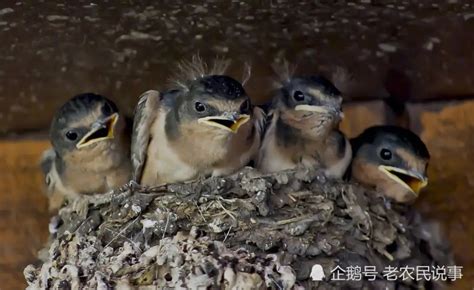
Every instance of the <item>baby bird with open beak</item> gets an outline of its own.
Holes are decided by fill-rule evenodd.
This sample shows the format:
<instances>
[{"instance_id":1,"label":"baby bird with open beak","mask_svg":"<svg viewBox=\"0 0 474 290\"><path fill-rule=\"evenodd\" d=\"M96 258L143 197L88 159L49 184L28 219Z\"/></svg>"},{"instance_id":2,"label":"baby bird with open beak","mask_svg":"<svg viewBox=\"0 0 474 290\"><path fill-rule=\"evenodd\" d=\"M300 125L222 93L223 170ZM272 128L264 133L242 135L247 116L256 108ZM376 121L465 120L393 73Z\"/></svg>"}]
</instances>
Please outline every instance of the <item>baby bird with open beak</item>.
<instances>
[{"instance_id":1,"label":"baby bird with open beak","mask_svg":"<svg viewBox=\"0 0 474 290\"><path fill-rule=\"evenodd\" d=\"M186 66L192 73L185 79L179 81L176 88L165 92L149 91L142 95L136 110L132 140L132 160L134 168L134 180L144 185L152 186L195 179L200 177L215 176L230 174L247 165L257 152L260 144L264 114L259 108L253 107L248 96L240 83L231 77L224 75L225 67L216 67L209 73L204 72L205 65L195 58L194 63L190 63Z\"/></svg>"},{"instance_id":2,"label":"baby bird with open beak","mask_svg":"<svg viewBox=\"0 0 474 290\"><path fill-rule=\"evenodd\" d=\"M427 173L427 168L430 156L427 147L419 137L409 130L400 127L392 126L375 126L367 129L357 137L351 140L353 151L353 159L350 170L350 178L362 184L373 188L398 202L404 203L413 201L418 197L420 190L426 186L428 182Z\"/></svg>"},{"instance_id":3,"label":"baby bird with open beak","mask_svg":"<svg viewBox=\"0 0 474 290\"><path fill-rule=\"evenodd\" d=\"M283 80L281 86L275 93L270 109L270 120L259 155L257 166L262 172L272 172L294 168L299 166L323 169L327 176L331 178L341 178L349 165L351 157L351 147L343 133L337 129L343 116L341 108L342 98L341 94L335 86L325 78L318 76L308 76L306 77L294 77Z\"/></svg>"},{"instance_id":4,"label":"baby bird with open beak","mask_svg":"<svg viewBox=\"0 0 474 290\"><path fill-rule=\"evenodd\" d=\"M86 93L74 97L63 105L57 112L53 119L50 130L50 137L53 148L46 151L43 155L41 165L46 178L50 200L50 207L54 209L60 206L64 197L73 199L82 194L90 194L103 193L119 187L129 181L131 177L130 144L130 135L127 131L124 119L119 113L117 106L111 101L103 96L91 93Z\"/></svg>"}]
</instances>

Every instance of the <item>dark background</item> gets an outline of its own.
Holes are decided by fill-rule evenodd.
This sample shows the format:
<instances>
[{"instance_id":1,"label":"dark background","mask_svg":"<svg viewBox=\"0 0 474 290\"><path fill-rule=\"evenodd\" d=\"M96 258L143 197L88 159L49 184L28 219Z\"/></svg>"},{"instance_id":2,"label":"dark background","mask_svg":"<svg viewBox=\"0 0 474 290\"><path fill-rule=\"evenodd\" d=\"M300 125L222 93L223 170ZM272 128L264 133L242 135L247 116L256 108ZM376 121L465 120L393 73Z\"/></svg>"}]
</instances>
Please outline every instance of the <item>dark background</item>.
<instances>
[{"instance_id":1,"label":"dark background","mask_svg":"<svg viewBox=\"0 0 474 290\"><path fill-rule=\"evenodd\" d=\"M256 102L263 102L268 96L274 76L271 66L285 59L296 65L299 74L319 73L333 79L337 68L345 73L345 80L335 80L336 84L345 94L346 119L341 128L352 137L369 125L385 123L401 125L415 130L428 145L433 157L430 166L430 184L417 205L426 216L440 220L465 275L454 289L472 289L474 282L474 224L473 220L474 150L474 4L466 0L424 1L409 0L309 1L260 0L248 1L76 1L64 2L3 0L0 5L0 279L0 289L23 289L22 268L31 262L47 236L48 211L45 198L41 193L42 180L37 164L42 150L48 147L46 132L55 110L66 100L76 94L89 91L103 94L115 100L126 113L131 114L139 95L149 89L164 89L175 71L178 62L198 53L208 62L218 56L233 60L229 73L240 80L245 62L253 65L252 76L246 88Z\"/></svg>"}]
</instances>

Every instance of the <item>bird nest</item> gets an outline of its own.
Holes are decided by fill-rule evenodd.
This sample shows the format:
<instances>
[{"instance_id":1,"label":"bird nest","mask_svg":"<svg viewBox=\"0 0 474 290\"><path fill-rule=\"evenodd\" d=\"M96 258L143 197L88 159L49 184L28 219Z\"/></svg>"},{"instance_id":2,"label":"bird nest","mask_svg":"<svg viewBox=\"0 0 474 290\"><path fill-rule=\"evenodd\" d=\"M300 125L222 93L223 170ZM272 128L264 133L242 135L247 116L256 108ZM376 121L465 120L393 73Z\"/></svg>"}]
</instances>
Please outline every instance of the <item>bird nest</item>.
<instances>
[{"instance_id":1,"label":"bird nest","mask_svg":"<svg viewBox=\"0 0 474 290\"><path fill-rule=\"evenodd\" d=\"M25 270L25 277L31 289L43 288L62 289L254 289L342 289L346 287L353 289L405 289L424 286L428 283L438 287L437 282L413 279L390 281L384 278L382 270L389 266L395 267L425 265L431 266L454 264L436 224L424 221L414 210L404 206L391 204L379 194L354 184L326 180L320 172L302 169L263 175L248 167L235 174L225 177L214 177L186 183L164 185L156 188L146 188L132 183L116 191L102 195L84 197L62 209L53 224L53 233L48 250L38 265L29 265ZM364 279L332 279L332 269L374 266L377 272L375 282ZM320 265L326 276L320 281L313 281L311 274L314 265Z\"/></svg>"}]
</instances>

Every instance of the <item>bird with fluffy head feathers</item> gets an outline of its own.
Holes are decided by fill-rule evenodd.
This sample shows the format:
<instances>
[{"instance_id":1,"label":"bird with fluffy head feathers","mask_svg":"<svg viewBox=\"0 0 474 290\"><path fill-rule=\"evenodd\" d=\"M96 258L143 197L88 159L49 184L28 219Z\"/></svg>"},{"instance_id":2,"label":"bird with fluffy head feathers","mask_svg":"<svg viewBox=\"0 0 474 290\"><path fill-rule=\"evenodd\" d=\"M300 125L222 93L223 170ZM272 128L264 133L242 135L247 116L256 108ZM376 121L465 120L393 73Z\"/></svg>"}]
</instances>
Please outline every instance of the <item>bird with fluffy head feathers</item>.
<instances>
[{"instance_id":1,"label":"bird with fluffy head feathers","mask_svg":"<svg viewBox=\"0 0 474 290\"><path fill-rule=\"evenodd\" d=\"M328 80L324 77L315 75L305 76L294 76L295 69L286 62L280 67L275 68L279 77L278 85L273 94L272 102L269 108L269 122L259 154L257 166L262 172L273 172L300 167L310 167L324 170L327 176L333 178L341 178L349 165L351 157L351 150L349 142L342 132L337 129L343 116L341 107L342 96L338 89Z\"/></svg>"},{"instance_id":2,"label":"bird with fluffy head feathers","mask_svg":"<svg viewBox=\"0 0 474 290\"><path fill-rule=\"evenodd\" d=\"M164 92L148 91L142 95L136 109L132 142L132 161L134 169L134 180L142 184L151 186L174 182L185 181L208 176L218 176L232 173L247 165L255 156L260 145L264 115L263 111L252 105L250 99L241 83L225 74L230 62L223 60L217 61L210 67L198 57L194 57L191 62L182 62L174 79L174 87Z\"/></svg>"}]
</instances>

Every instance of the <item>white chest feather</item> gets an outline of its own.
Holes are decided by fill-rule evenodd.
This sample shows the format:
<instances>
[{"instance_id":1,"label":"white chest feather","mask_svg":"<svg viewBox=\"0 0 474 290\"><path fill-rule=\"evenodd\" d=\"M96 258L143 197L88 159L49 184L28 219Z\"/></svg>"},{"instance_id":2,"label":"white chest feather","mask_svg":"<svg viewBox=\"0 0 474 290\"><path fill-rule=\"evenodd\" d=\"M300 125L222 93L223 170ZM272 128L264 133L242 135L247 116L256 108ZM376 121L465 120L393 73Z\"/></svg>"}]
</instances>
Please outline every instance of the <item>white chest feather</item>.
<instances>
[{"instance_id":1,"label":"white chest feather","mask_svg":"<svg viewBox=\"0 0 474 290\"><path fill-rule=\"evenodd\" d=\"M154 186L162 184L194 179L198 172L192 167L182 160L180 158L169 143L166 137L165 130L165 120L166 114L161 113L158 118L154 123L151 130L152 134L152 138L148 147L147 160L144 170L142 181L144 185Z\"/></svg>"},{"instance_id":2,"label":"white chest feather","mask_svg":"<svg viewBox=\"0 0 474 290\"><path fill-rule=\"evenodd\" d=\"M273 172L295 168L297 165L287 156L281 152L276 143L276 129L275 122L272 122L266 133L265 137L260 150L259 157L257 163L257 167L260 171L265 172Z\"/></svg>"},{"instance_id":3,"label":"white chest feather","mask_svg":"<svg viewBox=\"0 0 474 290\"><path fill-rule=\"evenodd\" d=\"M345 138L345 151L343 157L334 163L329 166L328 167L325 171L326 175L327 176L331 178L340 179L343 177L347 169L350 164L352 157L352 149L350 143L347 138L346 140Z\"/></svg>"}]
</instances>

